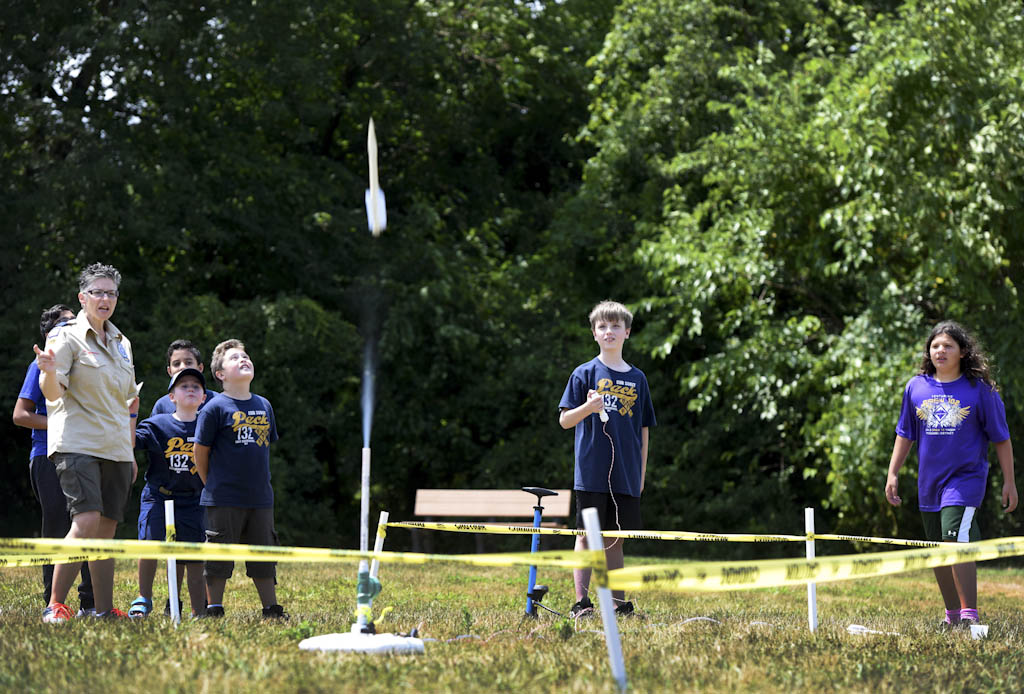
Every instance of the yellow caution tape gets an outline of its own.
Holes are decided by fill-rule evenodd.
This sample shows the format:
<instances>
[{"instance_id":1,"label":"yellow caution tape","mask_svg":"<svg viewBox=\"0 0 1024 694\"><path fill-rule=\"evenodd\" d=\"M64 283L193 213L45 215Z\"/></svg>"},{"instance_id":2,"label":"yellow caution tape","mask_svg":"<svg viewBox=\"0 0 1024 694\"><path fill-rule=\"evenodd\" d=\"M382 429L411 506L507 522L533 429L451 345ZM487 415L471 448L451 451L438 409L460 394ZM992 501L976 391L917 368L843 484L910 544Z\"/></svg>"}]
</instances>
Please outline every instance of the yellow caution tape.
<instances>
[{"instance_id":1,"label":"yellow caution tape","mask_svg":"<svg viewBox=\"0 0 1024 694\"><path fill-rule=\"evenodd\" d=\"M758 543L781 542L803 542L809 539L853 541L895 545L931 547L941 543L929 541L832 534L814 534L797 535L775 534L771 535L723 533L707 533L684 531L625 531L601 530L604 537L613 538L707 542L735 542ZM520 535L535 534L548 535L583 536L586 530L544 527L538 528L527 525L510 525L483 523L458 523L407 521L385 523L379 527L378 534L384 535L385 527L446 531L451 532Z\"/></svg>"},{"instance_id":2,"label":"yellow caution tape","mask_svg":"<svg viewBox=\"0 0 1024 694\"><path fill-rule=\"evenodd\" d=\"M836 534L811 534L811 539L831 540L842 541L853 541L871 543L894 545L929 547L939 546L943 543L923 540L914 540L894 538L886 538Z\"/></svg>"},{"instance_id":3,"label":"yellow caution tape","mask_svg":"<svg viewBox=\"0 0 1024 694\"><path fill-rule=\"evenodd\" d=\"M862 578L970 562L1024 555L1024 537L1010 537L971 543L937 543L930 548L832 557L731 562L697 562L606 570L603 551L552 551L490 554L448 555L395 552L362 552L355 550L206 543L176 543L130 540L0 539L0 567L31 566L47 563L61 563L110 558L188 558L212 560L256 560L286 562L349 562L362 559L376 559L385 563L424 564L434 562L461 563L479 566L544 566L562 568L592 568L594 585L618 590L641 590L647 588L680 591L708 591L750 589ZM855 536L836 536L836 539L860 539Z\"/></svg>"},{"instance_id":4,"label":"yellow caution tape","mask_svg":"<svg viewBox=\"0 0 1024 694\"><path fill-rule=\"evenodd\" d=\"M0 557L0 566L14 567L37 566L64 563L74 563L83 561L107 559L110 555L76 554L69 554L65 553L56 555L22 554L16 554L5 557Z\"/></svg>"},{"instance_id":5,"label":"yellow caution tape","mask_svg":"<svg viewBox=\"0 0 1024 694\"><path fill-rule=\"evenodd\" d=\"M451 562L482 566L544 566L564 568L604 568L604 554L600 551L575 552L571 550L557 551L460 555L448 555L394 552L361 552L357 550L232 544L83 539L75 540L43 538L19 539L0 538L0 567L21 566L111 558L168 558L224 561L247 560L285 562L322 562L333 563L376 559L385 563L423 564L430 562Z\"/></svg>"},{"instance_id":6,"label":"yellow caution tape","mask_svg":"<svg viewBox=\"0 0 1024 694\"><path fill-rule=\"evenodd\" d=\"M651 588L683 592L750 589L853 579L892 574L935 567L1024 555L1024 537L1011 537L972 543L943 543L933 548L807 559L788 559L729 562L709 562L633 567L609 571L609 587L614 590L639 590Z\"/></svg>"},{"instance_id":7,"label":"yellow caution tape","mask_svg":"<svg viewBox=\"0 0 1024 694\"><path fill-rule=\"evenodd\" d=\"M473 523L454 523L411 521L398 521L381 524L388 528L401 528L469 533L480 533L513 535L536 534L574 536L586 534L584 530L545 527L537 528L525 525L512 525Z\"/></svg>"},{"instance_id":8,"label":"yellow caution tape","mask_svg":"<svg viewBox=\"0 0 1024 694\"><path fill-rule=\"evenodd\" d=\"M387 527L446 531L453 532L515 535L538 534L544 535L585 536L585 529L574 529L543 527L537 528L526 525L505 525L497 524L403 521L386 523ZM804 535L771 535L702 533L683 531L628 531L602 530L602 536L610 538L657 540L680 540L704 542L747 542L760 543L767 542L804 541L808 538Z\"/></svg>"}]
</instances>

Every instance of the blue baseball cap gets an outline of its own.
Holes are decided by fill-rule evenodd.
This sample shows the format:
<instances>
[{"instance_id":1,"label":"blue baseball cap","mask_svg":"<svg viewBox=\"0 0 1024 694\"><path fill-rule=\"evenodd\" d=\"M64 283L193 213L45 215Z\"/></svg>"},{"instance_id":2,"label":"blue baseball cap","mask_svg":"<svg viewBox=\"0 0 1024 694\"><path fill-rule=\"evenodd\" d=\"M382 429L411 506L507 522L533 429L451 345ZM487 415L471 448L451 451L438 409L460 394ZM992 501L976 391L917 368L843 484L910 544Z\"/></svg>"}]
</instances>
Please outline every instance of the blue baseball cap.
<instances>
[{"instance_id":1,"label":"blue baseball cap","mask_svg":"<svg viewBox=\"0 0 1024 694\"><path fill-rule=\"evenodd\" d=\"M168 388L168 393L172 390L181 378L191 375L198 379L203 389L205 390L205 378L200 370L193 368L185 368L172 376Z\"/></svg>"}]
</instances>

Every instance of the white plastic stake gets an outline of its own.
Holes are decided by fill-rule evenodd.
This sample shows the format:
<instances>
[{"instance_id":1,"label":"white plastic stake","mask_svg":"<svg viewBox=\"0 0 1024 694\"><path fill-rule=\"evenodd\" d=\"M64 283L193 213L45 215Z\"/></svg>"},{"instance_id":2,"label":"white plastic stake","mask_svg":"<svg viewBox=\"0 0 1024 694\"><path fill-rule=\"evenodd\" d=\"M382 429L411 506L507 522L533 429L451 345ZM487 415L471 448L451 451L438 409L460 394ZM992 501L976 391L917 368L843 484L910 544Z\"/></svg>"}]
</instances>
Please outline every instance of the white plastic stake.
<instances>
[{"instance_id":1,"label":"white plastic stake","mask_svg":"<svg viewBox=\"0 0 1024 694\"><path fill-rule=\"evenodd\" d=\"M176 627L180 622L180 606L178 600L178 593L176 559L171 557L167 559L167 576L172 621ZM165 537L167 541L176 541L174 508L174 500L165 500Z\"/></svg>"},{"instance_id":2,"label":"white plastic stake","mask_svg":"<svg viewBox=\"0 0 1024 694\"><path fill-rule=\"evenodd\" d=\"M385 537L382 531L388 520L389 516L389 512L381 511L379 516L378 531L375 538L374 549L375 553L382 551ZM371 564L370 573L370 578L377 578L379 573L380 561L377 559L373 559Z\"/></svg>"},{"instance_id":3,"label":"white plastic stake","mask_svg":"<svg viewBox=\"0 0 1024 694\"><path fill-rule=\"evenodd\" d=\"M627 677L621 647L611 590L605 587L598 587L597 592L604 629L611 670L620 692L625 692L627 687ZM585 508L582 515L587 536L587 548L599 548L604 547L598 513L595 508Z\"/></svg>"},{"instance_id":4,"label":"white plastic stake","mask_svg":"<svg viewBox=\"0 0 1024 694\"><path fill-rule=\"evenodd\" d=\"M808 535L806 542L806 557L808 561L812 561L815 557L814 524L814 507L805 508L805 530ZM812 582L808 582L807 586L808 608L808 618L809 628L812 633L816 631L818 624L818 615L816 595L816 583Z\"/></svg>"}]
</instances>

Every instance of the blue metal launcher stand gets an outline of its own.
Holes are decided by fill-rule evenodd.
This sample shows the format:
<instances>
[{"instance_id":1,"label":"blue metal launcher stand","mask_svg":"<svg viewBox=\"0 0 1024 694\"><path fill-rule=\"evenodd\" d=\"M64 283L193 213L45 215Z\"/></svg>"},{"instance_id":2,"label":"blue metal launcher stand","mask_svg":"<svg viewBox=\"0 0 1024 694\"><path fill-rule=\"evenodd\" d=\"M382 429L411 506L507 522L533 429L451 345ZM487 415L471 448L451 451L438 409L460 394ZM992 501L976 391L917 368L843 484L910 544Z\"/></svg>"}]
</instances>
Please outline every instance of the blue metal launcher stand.
<instances>
[{"instance_id":1,"label":"blue metal launcher stand","mask_svg":"<svg viewBox=\"0 0 1024 694\"><path fill-rule=\"evenodd\" d=\"M549 590L546 585L536 585L537 567L530 565L529 570L527 597L525 615L537 618L537 606L555 614L560 614L542 604L542 600ZM541 525L543 508L542 501L545 496L558 496L557 492L542 487L522 487L523 491L536 495L538 503L533 507L534 511L533 527L538 529ZM532 534L531 553L539 551L541 534Z\"/></svg>"}]
</instances>

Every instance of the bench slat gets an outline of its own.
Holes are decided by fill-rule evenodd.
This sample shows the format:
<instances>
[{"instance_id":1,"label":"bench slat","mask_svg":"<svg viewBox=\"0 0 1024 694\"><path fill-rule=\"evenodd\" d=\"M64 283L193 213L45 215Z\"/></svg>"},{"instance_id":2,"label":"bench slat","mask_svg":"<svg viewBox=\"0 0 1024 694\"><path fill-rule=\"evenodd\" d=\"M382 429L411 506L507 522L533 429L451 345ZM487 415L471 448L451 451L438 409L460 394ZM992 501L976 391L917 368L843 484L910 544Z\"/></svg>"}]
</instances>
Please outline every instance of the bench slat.
<instances>
[{"instance_id":1,"label":"bench slat","mask_svg":"<svg viewBox=\"0 0 1024 694\"><path fill-rule=\"evenodd\" d=\"M414 515L421 517L439 517L532 518L537 496L521 490L429 489L419 489L416 493ZM567 518L570 514L571 489L557 489L558 495L545 497L542 502L544 518Z\"/></svg>"}]
</instances>

